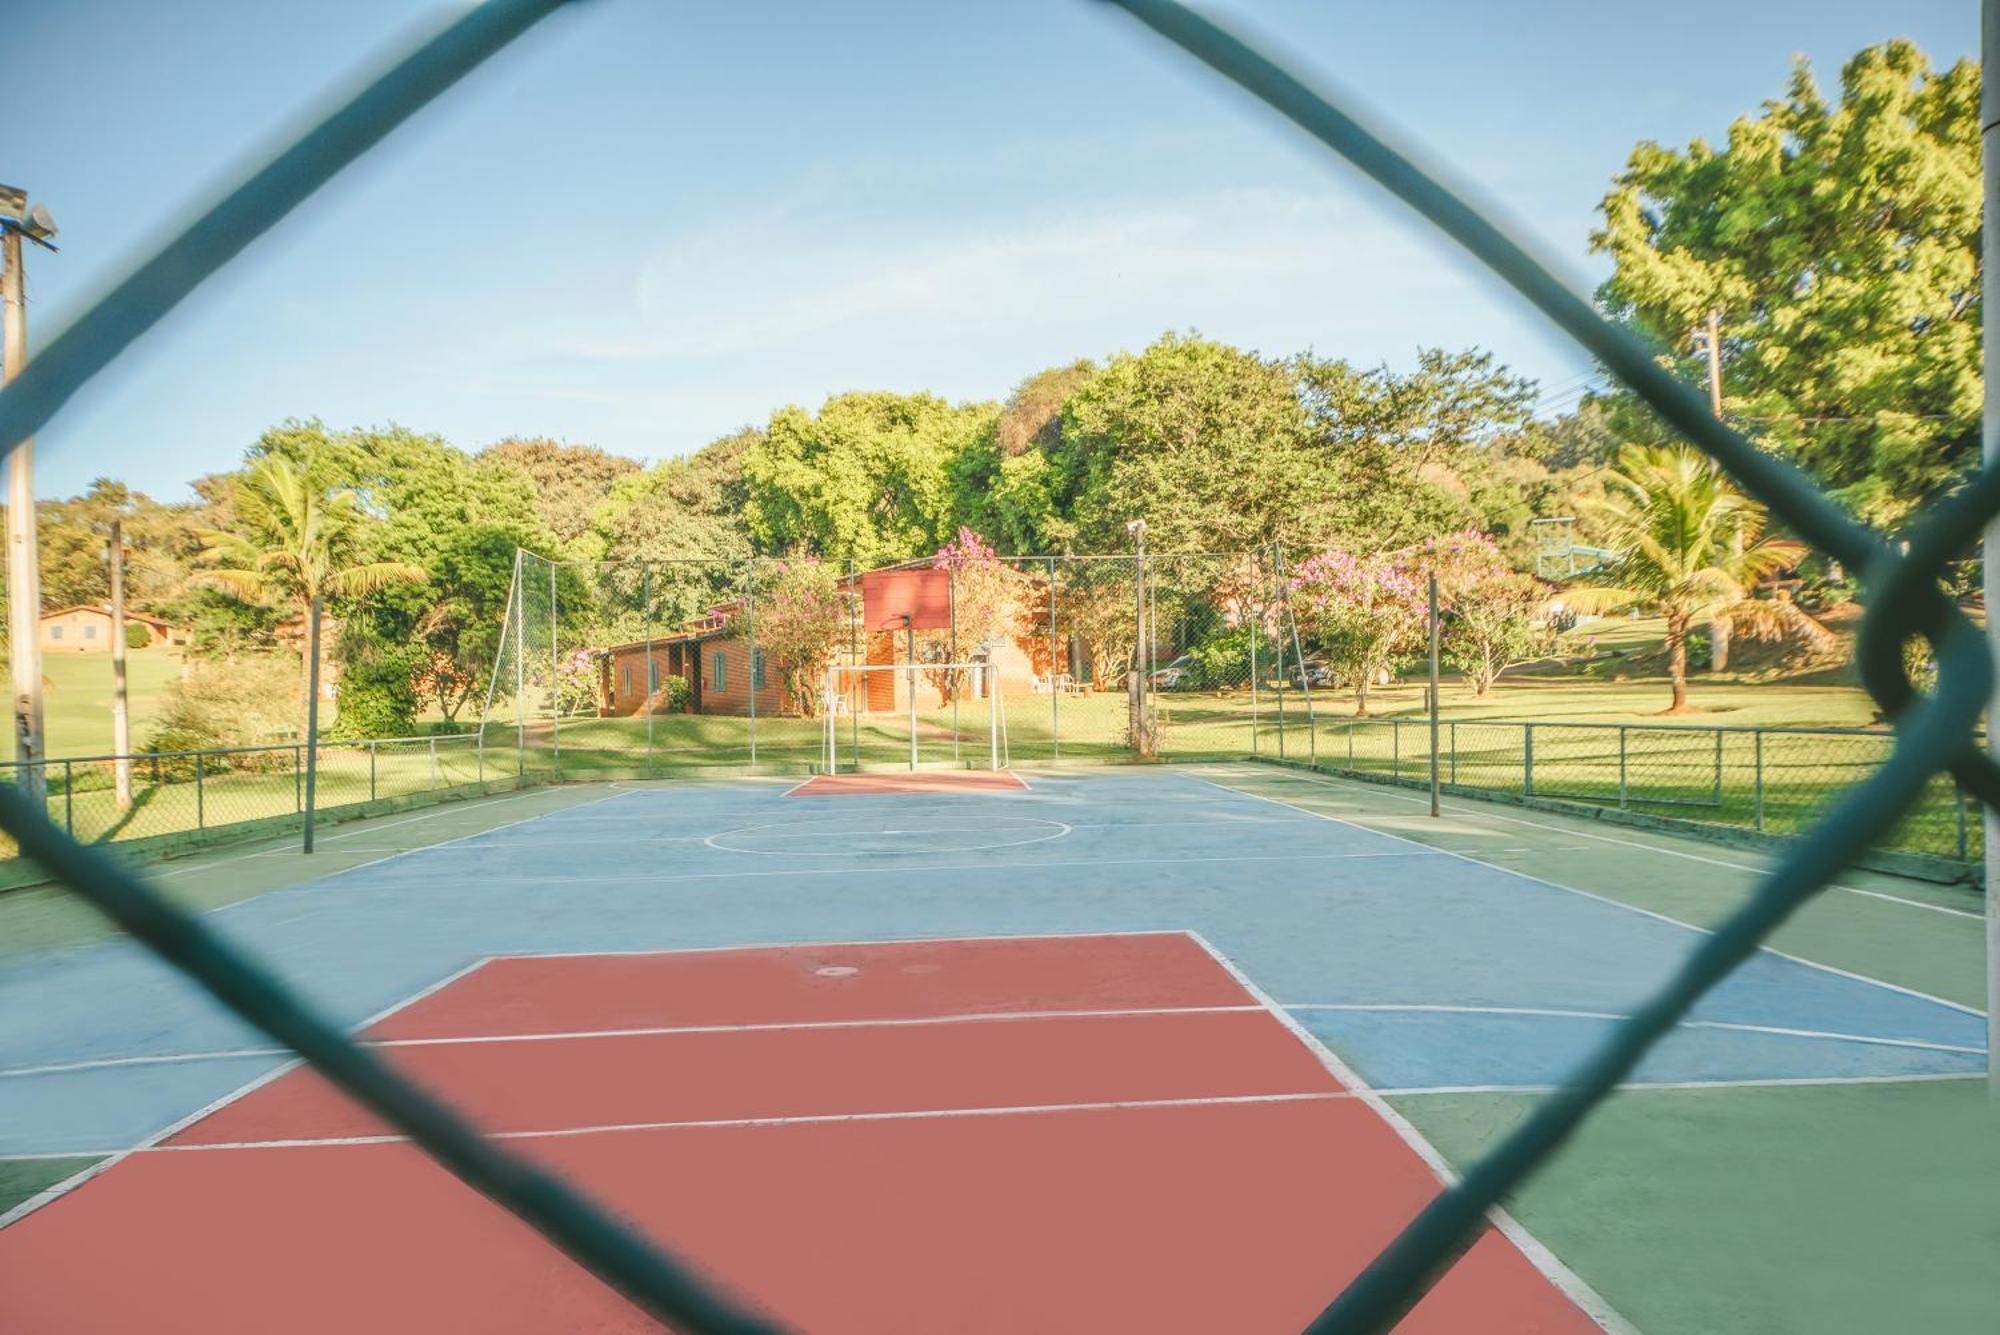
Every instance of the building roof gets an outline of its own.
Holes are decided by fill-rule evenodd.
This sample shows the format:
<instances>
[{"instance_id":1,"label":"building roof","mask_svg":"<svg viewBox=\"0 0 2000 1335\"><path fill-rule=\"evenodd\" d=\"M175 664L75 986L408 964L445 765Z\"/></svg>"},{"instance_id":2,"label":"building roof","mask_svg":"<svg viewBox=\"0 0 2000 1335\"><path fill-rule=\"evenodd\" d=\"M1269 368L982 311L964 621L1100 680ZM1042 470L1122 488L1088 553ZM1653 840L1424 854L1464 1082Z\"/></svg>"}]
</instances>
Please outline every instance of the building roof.
<instances>
[{"instance_id":1,"label":"building roof","mask_svg":"<svg viewBox=\"0 0 2000 1335\"><path fill-rule=\"evenodd\" d=\"M108 617L112 615L111 608L99 605L78 604L45 610L40 615L39 620L46 621L52 618L78 612L92 612ZM165 619L145 613L127 609L124 615L127 621L139 621L163 630L173 629Z\"/></svg>"}]
</instances>

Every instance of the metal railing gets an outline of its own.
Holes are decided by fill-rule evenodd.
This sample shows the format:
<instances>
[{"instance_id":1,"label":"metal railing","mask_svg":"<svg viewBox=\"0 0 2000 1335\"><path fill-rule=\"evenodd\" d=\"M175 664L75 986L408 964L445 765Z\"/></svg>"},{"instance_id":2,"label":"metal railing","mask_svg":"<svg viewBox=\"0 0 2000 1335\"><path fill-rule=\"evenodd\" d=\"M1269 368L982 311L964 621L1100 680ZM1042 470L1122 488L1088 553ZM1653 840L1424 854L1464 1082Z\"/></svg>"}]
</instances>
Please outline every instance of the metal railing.
<instances>
[{"instance_id":1,"label":"metal railing","mask_svg":"<svg viewBox=\"0 0 2000 1335\"><path fill-rule=\"evenodd\" d=\"M1803 834L1847 791L1878 769L1895 747L1896 735L1887 729L1478 719L1442 721L1437 742L1441 783L1462 793L1576 806L1675 823L1771 835ZM1431 757L1428 720L1398 718L1342 718L1321 712L1309 727L1297 718L1289 725L1274 712L1251 736L1253 757L1304 762L1331 773L1396 782L1427 782ZM1983 832L1973 800L1950 775L1937 775L1907 815L1878 839L1878 850L1971 864L1983 857Z\"/></svg>"},{"instance_id":2,"label":"metal railing","mask_svg":"<svg viewBox=\"0 0 2000 1335\"><path fill-rule=\"evenodd\" d=\"M239 747L68 757L29 762L0 762L0 783L44 793L48 818L73 838L92 844L191 836L305 814L306 742ZM474 733L318 742L315 811L327 812L383 800L484 785L487 780L516 775L515 757L497 754ZM0 841L0 859L15 856L12 841Z\"/></svg>"}]
</instances>

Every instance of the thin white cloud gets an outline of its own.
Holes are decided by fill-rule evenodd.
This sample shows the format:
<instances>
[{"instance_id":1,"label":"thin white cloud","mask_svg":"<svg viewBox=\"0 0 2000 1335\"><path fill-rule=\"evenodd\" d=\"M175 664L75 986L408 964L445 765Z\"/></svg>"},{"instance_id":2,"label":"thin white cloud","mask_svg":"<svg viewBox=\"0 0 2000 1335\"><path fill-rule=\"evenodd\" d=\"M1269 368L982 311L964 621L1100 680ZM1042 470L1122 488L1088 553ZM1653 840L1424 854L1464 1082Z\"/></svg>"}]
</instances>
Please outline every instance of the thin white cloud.
<instances>
[{"instance_id":1,"label":"thin white cloud","mask_svg":"<svg viewBox=\"0 0 2000 1335\"><path fill-rule=\"evenodd\" d=\"M636 319L614 337L595 332L568 340L564 351L583 360L702 363L832 340L846 347L878 341L975 336L984 343L1007 327L1156 332L1165 327L1263 327L1328 332L1327 320L1381 334L1401 324L1397 314L1469 281L1424 241L1350 199L1278 189L1238 189L1095 212L1057 215L1025 205L1017 218L929 230L910 227L892 235L790 208L720 223L672 238L646 263L637 283Z\"/></svg>"}]
</instances>

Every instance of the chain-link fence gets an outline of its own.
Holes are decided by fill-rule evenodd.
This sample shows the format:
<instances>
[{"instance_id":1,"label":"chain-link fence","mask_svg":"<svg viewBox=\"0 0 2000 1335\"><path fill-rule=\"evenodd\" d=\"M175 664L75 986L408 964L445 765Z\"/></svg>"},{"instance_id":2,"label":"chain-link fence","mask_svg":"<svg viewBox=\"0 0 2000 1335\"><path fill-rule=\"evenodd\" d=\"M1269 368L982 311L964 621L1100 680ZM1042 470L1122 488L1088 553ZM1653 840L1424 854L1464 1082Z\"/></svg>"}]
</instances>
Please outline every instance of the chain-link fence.
<instances>
[{"instance_id":1,"label":"chain-link fence","mask_svg":"<svg viewBox=\"0 0 2000 1335\"><path fill-rule=\"evenodd\" d=\"M197 844L222 833L281 828L302 818L308 802L307 747L303 742L272 745L90 756L0 764L0 781L25 793L42 792L49 820L78 841L160 848ZM315 811L327 812L454 790L476 790L519 771L515 752L487 749L470 733L318 743L312 800ZM14 841L0 837L0 863L15 858Z\"/></svg>"},{"instance_id":2,"label":"chain-link fence","mask_svg":"<svg viewBox=\"0 0 2000 1335\"><path fill-rule=\"evenodd\" d=\"M481 731L481 771L574 779L719 770L801 774L823 763L830 727L843 767L986 764L990 690L998 693L1002 753L1013 763L1268 758L1357 776L1416 782L1429 774L1429 725L1418 718L1348 718L1329 647L1302 633L1292 613L1286 552L1276 545L1247 553L1018 557L947 571L950 625L906 633L867 629L860 575L853 564L754 559L560 563L523 551ZM1834 800L1881 765L1895 743L1888 730L1447 719L1439 733L1440 779L1456 792L1537 800L1692 828L1784 836L1805 831ZM1952 781L1939 777L1877 847L1888 852L1968 864L1982 855L1981 825ZM915 663L915 672L871 671Z\"/></svg>"},{"instance_id":3,"label":"chain-link fence","mask_svg":"<svg viewBox=\"0 0 2000 1335\"><path fill-rule=\"evenodd\" d=\"M1437 750L1440 783L1453 792L1534 800L1545 805L1572 805L1599 813L1626 813L1642 821L1780 835L1802 834L1847 790L1878 768L1895 743L1894 734L1883 730L1482 720L1440 720ZM1321 714L1305 748L1294 739L1289 758L1265 750L1265 757L1309 760L1323 770L1363 778L1428 783L1431 748L1427 719L1338 717ZM1879 840L1878 850L1970 865L1983 857L1983 832L1975 804L1946 776L1935 779L1911 812Z\"/></svg>"}]
</instances>

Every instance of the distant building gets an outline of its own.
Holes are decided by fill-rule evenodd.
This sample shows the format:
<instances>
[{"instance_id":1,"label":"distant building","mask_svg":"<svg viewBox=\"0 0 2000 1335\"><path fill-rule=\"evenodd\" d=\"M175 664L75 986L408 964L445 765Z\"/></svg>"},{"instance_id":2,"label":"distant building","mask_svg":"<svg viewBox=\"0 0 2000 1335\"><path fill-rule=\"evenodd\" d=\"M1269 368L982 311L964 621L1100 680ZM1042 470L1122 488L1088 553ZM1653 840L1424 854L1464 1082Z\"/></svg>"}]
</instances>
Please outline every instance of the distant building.
<instances>
[{"instance_id":1,"label":"distant building","mask_svg":"<svg viewBox=\"0 0 2000 1335\"><path fill-rule=\"evenodd\" d=\"M44 612L39 619L40 646L44 653L86 653L109 652L112 646L112 615L109 608L91 605L74 605ZM128 610L125 619L128 627L141 627L147 634L146 647L168 645L179 646L187 644L187 632L151 615Z\"/></svg>"},{"instance_id":2,"label":"distant building","mask_svg":"<svg viewBox=\"0 0 2000 1335\"><path fill-rule=\"evenodd\" d=\"M611 645L598 656L599 715L610 717L679 712L732 715L748 714L753 692L758 715L795 714L798 705L786 694L782 673L761 647L754 650L738 630L736 603L729 603L650 640ZM1044 692L1054 688L1045 671L1018 642L1010 640L966 656L990 663L1003 693ZM836 648L825 666L861 663L880 666L902 663L904 639L895 632L864 632ZM856 705L863 713L899 713L908 707L909 674L886 671L866 674ZM922 677L918 685L920 708L940 707L946 701L936 682ZM991 675L968 683L968 699L983 699L994 683ZM686 683L685 693L675 700L670 677Z\"/></svg>"}]
</instances>

